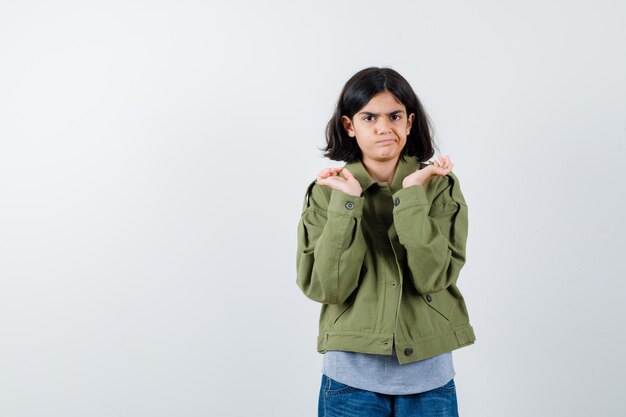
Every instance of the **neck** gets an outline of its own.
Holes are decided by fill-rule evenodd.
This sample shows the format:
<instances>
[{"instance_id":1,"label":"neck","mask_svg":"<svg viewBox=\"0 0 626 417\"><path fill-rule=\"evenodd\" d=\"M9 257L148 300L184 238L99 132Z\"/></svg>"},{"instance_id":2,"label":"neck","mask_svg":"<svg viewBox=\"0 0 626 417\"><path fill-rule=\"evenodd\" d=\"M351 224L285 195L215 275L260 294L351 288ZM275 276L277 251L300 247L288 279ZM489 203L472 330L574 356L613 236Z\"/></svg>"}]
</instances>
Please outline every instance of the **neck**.
<instances>
[{"instance_id":1,"label":"neck","mask_svg":"<svg viewBox=\"0 0 626 417\"><path fill-rule=\"evenodd\" d=\"M373 160L368 158L363 157L362 162L364 166L372 178L379 182L387 182L389 185L392 182L396 169L399 159L399 157L392 160L382 161Z\"/></svg>"}]
</instances>

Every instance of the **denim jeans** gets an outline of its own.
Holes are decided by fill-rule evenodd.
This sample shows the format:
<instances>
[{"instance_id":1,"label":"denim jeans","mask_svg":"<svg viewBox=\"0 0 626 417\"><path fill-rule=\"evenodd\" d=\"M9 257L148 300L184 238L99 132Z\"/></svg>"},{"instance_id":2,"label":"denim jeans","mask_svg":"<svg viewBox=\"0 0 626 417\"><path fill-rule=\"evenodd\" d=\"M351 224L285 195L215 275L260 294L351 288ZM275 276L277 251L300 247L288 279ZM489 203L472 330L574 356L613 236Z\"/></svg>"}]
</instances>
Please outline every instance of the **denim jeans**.
<instances>
[{"instance_id":1,"label":"denim jeans","mask_svg":"<svg viewBox=\"0 0 626 417\"><path fill-rule=\"evenodd\" d=\"M391 395L374 392L352 387L341 383L322 374L322 379L319 396L318 411L318 417L436 417L458 417L456 390L454 379L442 386L426 392L407 395Z\"/></svg>"}]
</instances>

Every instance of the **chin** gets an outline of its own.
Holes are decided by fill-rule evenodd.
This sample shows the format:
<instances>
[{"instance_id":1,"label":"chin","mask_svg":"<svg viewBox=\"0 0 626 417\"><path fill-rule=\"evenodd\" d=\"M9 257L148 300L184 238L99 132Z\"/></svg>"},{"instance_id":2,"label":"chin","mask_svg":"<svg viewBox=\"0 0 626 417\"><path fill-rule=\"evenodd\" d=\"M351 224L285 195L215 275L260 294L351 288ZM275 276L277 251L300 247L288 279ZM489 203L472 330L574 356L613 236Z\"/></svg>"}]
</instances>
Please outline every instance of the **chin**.
<instances>
[{"instance_id":1,"label":"chin","mask_svg":"<svg viewBox=\"0 0 626 417\"><path fill-rule=\"evenodd\" d=\"M382 155L377 158L380 162L385 162L387 161L396 159L399 155L400 154L388 154L386 155Z\"/></svg>"}]
</instances>

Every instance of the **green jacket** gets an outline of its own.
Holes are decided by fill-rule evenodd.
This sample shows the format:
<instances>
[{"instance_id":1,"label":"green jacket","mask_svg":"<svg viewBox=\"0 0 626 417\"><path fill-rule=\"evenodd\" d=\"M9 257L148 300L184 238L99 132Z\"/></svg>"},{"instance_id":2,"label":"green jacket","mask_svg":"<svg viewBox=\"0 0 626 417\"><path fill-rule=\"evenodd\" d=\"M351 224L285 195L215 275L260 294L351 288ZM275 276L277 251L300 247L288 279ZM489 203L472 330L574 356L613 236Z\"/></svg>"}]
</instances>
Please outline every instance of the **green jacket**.
<instances>
[{"instance_id":1,"label":"green jacket","mask_svg":"<svg viewBox=\"0 0 626 417\"><path fill-rule=\"evenodd\" d=\"M321 304L317 351L324 354L328 349L390 355L394 341L399 364L410 363L472 344L476 340L463 297L456 284L464 262L468 227L468 211L457 177L451 172L446 176L435 177L426 184L402 188L402 180L411 173L426 166L414 157L401 157L391 185L372 179L360 160L345 164L362 186L363 196L355 197L312 182L307 189L297 233L297 285L307 297Z\"/></svg>"}]
</instances>

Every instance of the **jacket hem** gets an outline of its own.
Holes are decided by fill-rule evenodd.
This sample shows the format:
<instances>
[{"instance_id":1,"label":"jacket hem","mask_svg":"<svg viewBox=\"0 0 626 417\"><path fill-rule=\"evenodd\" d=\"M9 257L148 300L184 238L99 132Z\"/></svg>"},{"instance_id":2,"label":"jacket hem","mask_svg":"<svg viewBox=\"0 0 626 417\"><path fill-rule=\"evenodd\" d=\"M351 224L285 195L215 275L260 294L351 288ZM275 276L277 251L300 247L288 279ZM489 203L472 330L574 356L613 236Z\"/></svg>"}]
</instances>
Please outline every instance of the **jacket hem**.
<instances>
[{"instance_id":1,"label":"jacket hem","mask_svg":"<svg viewBox=\"0 0 626 417\"><path fill-rule=\"evenodd\" d=\"M396 339L395 343L398 360L400 364L407 364L448 352L473 344L476 340L473 328L469 323L456 328L445 334L425 338L409 340ZM322 354L329 350L336 350L385 355L391 355L392 351L394 338L394 334L376 334L352 331L324 331L317 336L317 351Z\"/></svg>"}]
</instances>

